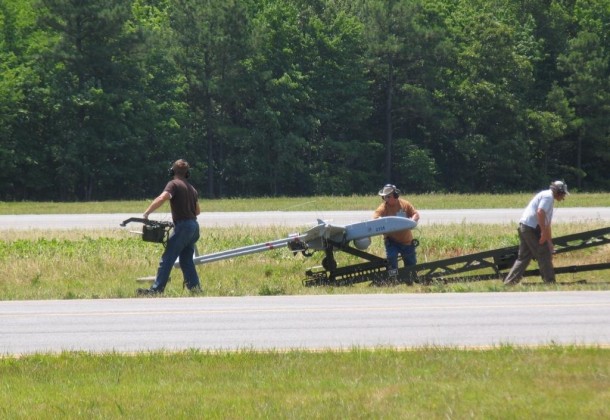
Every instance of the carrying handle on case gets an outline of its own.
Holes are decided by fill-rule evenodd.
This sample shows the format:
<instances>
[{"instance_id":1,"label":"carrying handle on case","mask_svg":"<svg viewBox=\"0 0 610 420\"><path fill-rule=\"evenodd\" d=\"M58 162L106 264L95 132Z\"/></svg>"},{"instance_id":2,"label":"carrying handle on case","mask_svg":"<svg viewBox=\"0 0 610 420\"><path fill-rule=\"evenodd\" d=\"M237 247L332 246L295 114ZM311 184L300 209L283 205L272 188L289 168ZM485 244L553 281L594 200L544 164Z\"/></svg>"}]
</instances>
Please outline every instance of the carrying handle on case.
<instances>
[{"instance_id":1,"label":"carrying handle on case","mask_svg":"<svg viewBox=\"0 0 610 420\"><path fill-rule=\"evenodd\" d=\"M134 222L141 223L148 226L155 226L172 227L174 226L172 222L162 221L158 221L141 218L136 217L132 217L127 219L120 223L120 226L125 226L129 223Z\"/></svg>"}]
</instances>

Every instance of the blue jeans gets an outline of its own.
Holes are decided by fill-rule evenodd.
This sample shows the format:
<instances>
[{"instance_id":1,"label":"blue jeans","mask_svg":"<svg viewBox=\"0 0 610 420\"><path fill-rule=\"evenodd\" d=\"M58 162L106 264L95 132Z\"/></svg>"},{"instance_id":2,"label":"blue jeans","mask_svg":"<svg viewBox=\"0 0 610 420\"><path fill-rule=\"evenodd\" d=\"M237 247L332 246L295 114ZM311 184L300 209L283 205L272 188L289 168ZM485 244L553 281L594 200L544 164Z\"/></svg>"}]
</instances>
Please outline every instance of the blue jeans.
<instances>
[{"instance_id":1,"label":"blue jeans","mask_svg":"<svg viewBox=\"0 0 610 420\"><path fill-rule=\"evenodd\" d=\"M394 241L386 238L384 241L386 253L386 257L388 261L388 269L398 269L398 254L402 255L405 267L406 266L416 265L416 250L413 244L408 245L404 245Z\"/></svg>"},{"instance_id":2,"label":"blue jeans","mask_svg":"<svg viewBox=\"0 0 610 420\"><path fill-rule=\"evenodd\" d=\"M200 236L198 220L185 220L176 223L172 233L169 238L164 252L161 258L157 272L155 283L153 284L152 289L161 292L164 290L169 279L170 273L176 260L180 257L180 267L182 271L184 279L184 283L189 290L200 286L200 281L193 260L195 245Z\"/></svg>"}]
</instances>

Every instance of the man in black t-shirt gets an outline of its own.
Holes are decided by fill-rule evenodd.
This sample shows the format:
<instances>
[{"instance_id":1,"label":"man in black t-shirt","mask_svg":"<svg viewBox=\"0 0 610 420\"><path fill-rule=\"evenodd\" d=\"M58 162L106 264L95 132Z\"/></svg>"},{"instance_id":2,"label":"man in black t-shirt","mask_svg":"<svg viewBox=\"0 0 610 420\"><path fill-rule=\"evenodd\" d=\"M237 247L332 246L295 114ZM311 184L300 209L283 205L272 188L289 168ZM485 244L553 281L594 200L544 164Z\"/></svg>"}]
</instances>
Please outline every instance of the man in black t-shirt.
<instances>
[{"instance_id":1,"label":"man in black t-shirt","mask_svg":"<svg viewBox=\"0 0 610 420\"><path fill-rule=\"evenodd\" d=\"M169 278L172 267L179 257L185 285L190 291L197 292L201 291L200 281L193 260L195 245L200 235L197 217L200 213L197 190L186 180L190 174L190 168L187 161L180 159L173 164L169 172L172 179L167 184L162 193L152 201L143 215L145 219L169 199L174 226L173 232L169 238L164 252L161 258L154 284L148 289L138 289L138 294L147 295L163 293Z\"/></svg>"}]
</instances>

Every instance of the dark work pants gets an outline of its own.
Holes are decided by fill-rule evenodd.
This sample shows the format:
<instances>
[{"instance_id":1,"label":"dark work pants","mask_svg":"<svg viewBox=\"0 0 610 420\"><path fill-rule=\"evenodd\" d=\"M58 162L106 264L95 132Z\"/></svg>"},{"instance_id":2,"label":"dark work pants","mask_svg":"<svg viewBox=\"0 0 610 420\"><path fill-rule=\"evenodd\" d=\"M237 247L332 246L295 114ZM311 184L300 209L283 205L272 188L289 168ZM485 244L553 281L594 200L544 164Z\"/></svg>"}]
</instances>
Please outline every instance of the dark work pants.
<instances>
[{"instance_id":1,"label":"dark work pants","mask_svg":"<svg viewBox=\"0 0 610 420\"><path fill-rule=\"evenodd\" d=\"M504 281L505 284L515 284L520 281L527 267L533 258L537 260L541 276L544 282L549 283L555 282L555 276L552 261L552 255L548 243L539 244L540 234L539 229L535 229L521 223L518 229L520 241L518 253L518 257Z\"/></svg>"}]
</instances>

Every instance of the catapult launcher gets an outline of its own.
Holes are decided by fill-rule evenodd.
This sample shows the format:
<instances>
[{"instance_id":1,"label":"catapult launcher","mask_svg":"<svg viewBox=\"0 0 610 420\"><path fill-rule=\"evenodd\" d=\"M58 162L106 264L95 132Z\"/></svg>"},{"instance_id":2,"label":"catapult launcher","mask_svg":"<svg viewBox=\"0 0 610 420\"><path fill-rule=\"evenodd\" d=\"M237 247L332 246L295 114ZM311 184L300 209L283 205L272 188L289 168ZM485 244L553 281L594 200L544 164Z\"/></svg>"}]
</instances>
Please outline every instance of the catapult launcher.
<instances>
[{"instance_id":1,"label":"catapult launcher","mask_svg":"<svg viewBox=\"0 0 610 420\"><path fill-rule=\"evenodd\" d=\"M339 268L314 271L309 269L306 273L307 278L304 283L309 286L326 285L349 285L368 281L381 285L389 282L429 284L435 282L451 283L503 279L511 268L518 255L518 246L513 246L491 250L419 264L412 266L399 268L395 278L388 275L385 259L381 259L372 255L367 255L368 262ZM610 227L553 238L556 254L570 252L603 245L610 243ZM610 254L604 263L555 267L555 274L584 272L610 269ZM524 273L524 277L540 275L539 269L531 269Z\"/></svg>"},{"instance_id":2,"label":"catapult launcher","mask_svg":"<svg viewBox=\"0 0 610 420\"><path fill-rule=\"evenodd\" d=\"M306 257L311 257L316 250L325 253L320 266L305 271L304 286L343 286L366 282L379 285L402 283L411 284L415 283L428 284L435 282L448 283L503 279L517 258L518 246L501 248L404 267L394 270L388 270L386 259L365 251L371 243L371 237L401 230L415 228L418 224L410 219L402 217L385 217L347 225L335 225L319 220L316 226L302 234L291 234L286 238L204 255L195 255L193 260L196 265L219 261L285 247L295 254L300 253ZM553 238L556 254L566 253L603 245L610 243L610 227ZM144 240L163 243L167 238L172 227L171 223L132 218L124 221L120 226L125 226L131 222L144 223L142 234ZM556 274L592 271L610 269L610 254L604 263L555 267ZM361 258L362 262L340 267L335 257L336 250ZM533 269L525 272L525 276L539 276L539 270ZM179 260L174 266L179 268Z\"/></svg>"}]
</instances>

